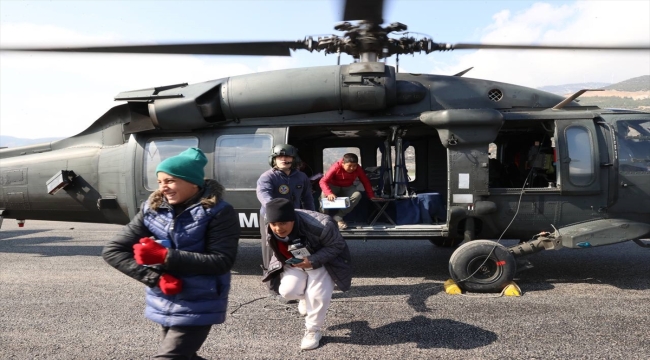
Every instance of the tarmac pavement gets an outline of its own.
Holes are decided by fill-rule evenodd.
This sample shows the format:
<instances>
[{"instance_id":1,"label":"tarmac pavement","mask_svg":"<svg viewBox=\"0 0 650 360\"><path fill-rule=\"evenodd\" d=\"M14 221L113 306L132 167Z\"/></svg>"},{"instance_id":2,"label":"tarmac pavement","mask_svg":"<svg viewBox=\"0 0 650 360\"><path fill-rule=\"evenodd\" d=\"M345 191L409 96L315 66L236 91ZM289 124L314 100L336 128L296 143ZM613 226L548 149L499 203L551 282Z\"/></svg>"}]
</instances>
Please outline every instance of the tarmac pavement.
<instances>
[{"instance_id":1,"label":"tarmac pavement","mask_svg":"<svg viewBox=\"0 0 650 360\"><path fill-rule=\"evenodd\" d=\"M215 326L199 354L206 359L419 359L446 358L485 359L603 359L607 358L650 359L650 251L631 242L591 249L547 251L527 257L535 266L515 280L524 293L522 297L498 297L492 294L447 295L442 286L448 275L448 261L453 249L438 248L426 241L349 241L354 264L354 277L351 291L335 292L320 348L305 353L298 350L305 323L294 304L284 305L269 297L260 282L260 251L258 239L241 239L238 258L234 267L228 319L224 324ZM144 286L108 266L100 256L102 247L122 226L81 223L63 223L28 220L24 228L18 228L14 220L5 219L0 235L0 359L144 359L156 352L160 327L144 318Z\"/></svg>"}]
</instances>

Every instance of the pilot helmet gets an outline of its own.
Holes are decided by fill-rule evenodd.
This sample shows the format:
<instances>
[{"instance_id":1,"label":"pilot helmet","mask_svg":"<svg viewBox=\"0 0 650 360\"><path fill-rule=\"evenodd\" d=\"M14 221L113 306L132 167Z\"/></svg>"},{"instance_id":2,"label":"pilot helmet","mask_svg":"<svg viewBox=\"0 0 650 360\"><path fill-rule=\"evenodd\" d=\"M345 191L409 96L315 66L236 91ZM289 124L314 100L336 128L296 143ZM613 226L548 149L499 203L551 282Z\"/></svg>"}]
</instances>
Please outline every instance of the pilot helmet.
<instances>
[{"instance_id":1,"label":"pilot helmet","mask_svg":"<svg viewBox=\"0 0 650 360\"><path fill-rule=\"evenodd\" d=\"M298 149L293 146L289 144L280 144L275 146L274 146L272 150L271 155L269 155L269 163L271 167L275 167L275 158L278 156L289 156L293 157L292 169L298 168L300 162L300 158L298 156Z\"/></svg>"}]
</instances>

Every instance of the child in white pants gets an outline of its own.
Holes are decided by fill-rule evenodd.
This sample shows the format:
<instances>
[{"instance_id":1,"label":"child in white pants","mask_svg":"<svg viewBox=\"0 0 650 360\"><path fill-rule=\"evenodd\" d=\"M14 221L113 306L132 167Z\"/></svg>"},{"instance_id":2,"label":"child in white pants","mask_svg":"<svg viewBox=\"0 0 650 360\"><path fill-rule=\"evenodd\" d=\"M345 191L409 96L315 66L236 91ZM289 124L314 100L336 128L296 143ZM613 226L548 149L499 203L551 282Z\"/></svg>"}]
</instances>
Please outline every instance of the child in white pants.
<instances>
[{"instance_id":1,"label":"child in white pants","mask_svg":"<svg viewBox=\"0 0 650 360\"><path fill-rule=\"evenodd\" d=\"M267 233L267 242L273 253L269 267L266 272L263 281L269 281L280 276L279 294L287 300L299 300L298 309L302 316L306 316L306 329L300 345L302 350L310 350L318 348L322 337L321 329L324 323L335 285L340 291L346 291L350 288L352 275L350 254L346 243L332 218L323 214L306 210L295 210L290 200L277 198L266 203Z\"/></svg>"}]
</instances>

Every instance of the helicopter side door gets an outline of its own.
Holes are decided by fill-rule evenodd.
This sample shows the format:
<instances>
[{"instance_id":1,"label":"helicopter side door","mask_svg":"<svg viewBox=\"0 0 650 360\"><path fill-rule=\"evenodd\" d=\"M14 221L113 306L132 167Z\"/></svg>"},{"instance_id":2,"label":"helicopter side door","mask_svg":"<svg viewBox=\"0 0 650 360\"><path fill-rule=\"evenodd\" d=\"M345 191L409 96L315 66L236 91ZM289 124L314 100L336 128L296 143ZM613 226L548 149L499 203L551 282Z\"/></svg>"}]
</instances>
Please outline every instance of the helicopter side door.
<instances>
[{"instance_id":1,"label":"helicopter side door","mask_svg":"<svg viewBox=\"0 0 650 360\"><path fill-rule=\"evenodd\" d=\"M559 225L606 217L609 191L609 173L612 169L608 148L612 147L607 139L610 135L601 127L596 128L594 119L556 120L557 160L559 168L557 180L560 193Z\"/></svg>"},{"instance_id":2,"label":"helicopter side door","mask_svg":"<svg viewBox=\"0 0 650 360\"><path fill-rule=\"evenodd\" d=\"M268 128L260 129L256 127L244 128L236 127L188 133L162 134L137 134L134 167L132 183L135 191L136 212L141 205L158 186L155 169L162 160L178 154L189 147L198 147L206 154L208 161L205 170L205 177L218 180L226 189L224 199L232 205L238 214L243 235L259 236L259 211L260 205L255 193L256 183L261 173L269 169L268 156L274 144L280 144L286 141L286 128Z\"/></svg>"},{"instance_id":3,"label":"helicopter side door","mask_svg":"<svg viewBox=\"0 0 650 360\"><path fill-rule=\"evenodd\" d=\"M642 116L634 115L617 116L613 124L616 140L616 149L617 153L616 160L618 170L616 185L617 196L613 205L609 210L613 217L622 217L632 220L650 222L650 119L648 115Z\"/></svg>"}]
</instances>

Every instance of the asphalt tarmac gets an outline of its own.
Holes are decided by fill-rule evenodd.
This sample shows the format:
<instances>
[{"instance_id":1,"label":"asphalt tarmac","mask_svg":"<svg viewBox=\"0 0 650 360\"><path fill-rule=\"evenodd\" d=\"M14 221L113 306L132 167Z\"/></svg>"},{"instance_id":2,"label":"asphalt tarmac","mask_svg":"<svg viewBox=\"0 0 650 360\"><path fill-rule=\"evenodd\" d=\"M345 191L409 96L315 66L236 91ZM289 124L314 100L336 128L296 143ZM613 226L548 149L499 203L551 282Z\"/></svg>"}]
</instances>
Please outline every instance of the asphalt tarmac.
<instances>
[{"instance_id":1,"label":"asphalt tarmac","mask_svg":"<svg viewBox=\"0 0 650 360\"><path fill-rule=\"evenodd\" d=\"M269 297L260 282L260 257L259 240L242 239L235 267L227 322L214 328L199 354L208 359L420 359L447 358L482 359L650 359L650 251L631 242L591 249L547 251L528 257L535 267L515 279L523 292L522 297L498 297L491 294L447 295L441 285L448 277L448 260L453 250L435 247L426 241L350 241L355 276L351 290L345 293L335 292L320 348L303 353L298 349L304 325L295 304L284 305ZM0 359L144 359L156 352L160 327L144 318L144 286L109 267L100 256L103 245L122 227L113 225L27 221L25 228L18 228L15 221L6 219L0 231Z\"/></svg>"}]
</instances>

